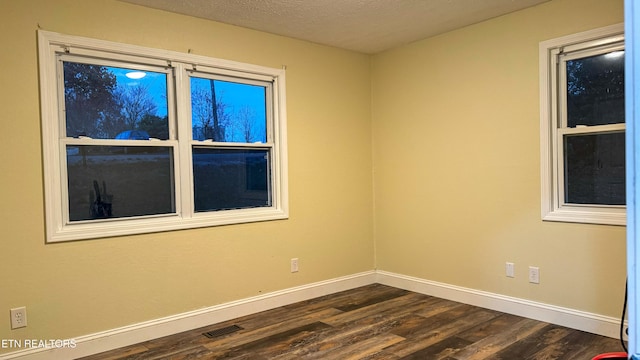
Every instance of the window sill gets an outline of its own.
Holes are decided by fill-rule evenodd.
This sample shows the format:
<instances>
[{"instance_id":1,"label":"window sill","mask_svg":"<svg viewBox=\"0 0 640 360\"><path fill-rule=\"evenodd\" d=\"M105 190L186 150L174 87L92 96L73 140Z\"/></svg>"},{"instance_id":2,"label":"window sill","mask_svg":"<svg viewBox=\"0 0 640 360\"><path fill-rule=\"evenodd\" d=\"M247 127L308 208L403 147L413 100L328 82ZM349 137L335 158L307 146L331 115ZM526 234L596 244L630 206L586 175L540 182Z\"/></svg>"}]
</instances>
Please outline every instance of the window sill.
<instances>
[{"instance_id":1,"label":"window sill","mask_svg":"<svg viewBox=\"0 0 640 360\"><path fill-rule=\"evenodd\" d=\"M95 239L102 238L171 231L246 223L288 219L287 210L274 208L258 208L254 209L231 210L218 213L207 213L197 214L190 218L186 218L176 215L163 216L125 220L119 219L107 220L100 222L91 222L65 225L48 235L48 243Z\"/></svg>"},{"instance_id":2,"label":"window sill","mask_svg":"<svg viewBox=\"0 0 640 360\"><path fill-rule=\"evenodd\" d=\"M542 221L570 222L575 223L607 225L626 226L626 209L614 208L580 207L564 207L542 214Z\"/></svg>"}]
</instances>

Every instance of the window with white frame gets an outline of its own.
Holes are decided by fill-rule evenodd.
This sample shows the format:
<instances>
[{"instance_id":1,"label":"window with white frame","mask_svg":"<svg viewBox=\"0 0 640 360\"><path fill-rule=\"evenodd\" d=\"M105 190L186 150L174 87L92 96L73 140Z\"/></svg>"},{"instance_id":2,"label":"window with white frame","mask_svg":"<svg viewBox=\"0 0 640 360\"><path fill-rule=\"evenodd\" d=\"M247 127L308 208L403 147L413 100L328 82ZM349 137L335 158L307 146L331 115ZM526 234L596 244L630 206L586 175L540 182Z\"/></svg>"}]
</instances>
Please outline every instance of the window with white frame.
<instances>
[{"instance_id":1,"label":"window with white frame","mask_svg":"<svg viewBox=\"0 0 640 360\"><path fill-rule=\"evenodd\" d=\"M39 31L39 48L47 242L64 241L288 218L284 70L270 68L193 55Z\"/></svg>"},{"instance_id":2,"label":"window with white frame","mask_svg":"<svg viewBox=\"0 0 640 360\"><path fill-rule=\"evenodd\" d=\"M622 25L615 25L540 43L541 141L542 220L619 225L626 225L625 191L625 131L624 76L624 37Z\"/></svg>"}]
</instances>

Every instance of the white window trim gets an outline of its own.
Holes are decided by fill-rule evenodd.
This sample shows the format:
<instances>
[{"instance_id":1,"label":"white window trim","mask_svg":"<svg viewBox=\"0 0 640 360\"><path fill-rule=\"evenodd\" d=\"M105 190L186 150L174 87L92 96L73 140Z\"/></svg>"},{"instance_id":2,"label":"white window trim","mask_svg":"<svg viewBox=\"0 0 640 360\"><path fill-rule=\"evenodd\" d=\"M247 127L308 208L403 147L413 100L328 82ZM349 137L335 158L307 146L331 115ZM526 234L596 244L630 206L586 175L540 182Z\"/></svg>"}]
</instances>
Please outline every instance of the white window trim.
<instances>
[{"instance_id":1,"label":"white window trim","mask_svg":"<svg viewBox=\"0 0 640 360\"><path fill-rule=\"evenodd\" d=\"M40 81L45 202L46 240L48 243L176 230L288 218L288 180L287 159L285 73L284 69L277 69L196 55L68 35L39 30L38 35L38 46ZM222 75L233 75L273 82L273 118L269 143L264 146L272 149L271 182L272 206L268 207L194 213L192 197L191 142L189 125L183 120L188 114L185 105L177 106L177 133L189 134L189 140L168 140L165 145L174 147L176 174L176 213L131 219L114 219L68 224L65 220L66 184L62 183L61 160L61 133L59 117L59 102L57 85L56 54L61 49L71 49L74 54L110 53L115 59L138 60L143 59L143 63L155 65L170 64L175 68L176 84L180 84L187 72L197 66ZM181 104L191 104L183 89L176 89L176 103Z\"/></svg>"},{"instance_id":2,"label":"white window trim","mask_svg":"<svg viewBox=\"0 0 640 360\"><path fill-rule=\"evenodd\" d=\"M557 97L557 89L552 87L554 77L557 70L555 66L554 55L562 48L568 51L575 47L583 47L586 42L593 46L599 46L624 40L624 27L622 23L541 42L539 46L540 111L540 142L541 164L541 212L542 220L553 221L583 223L615 225L626 225L626 208L617 206L567 205L560 198L562 190L558 179L562 176L554 149L558 149L559 143L556 134L558 127L558 110L553 99Z\"/></svg>"}]
</instances>

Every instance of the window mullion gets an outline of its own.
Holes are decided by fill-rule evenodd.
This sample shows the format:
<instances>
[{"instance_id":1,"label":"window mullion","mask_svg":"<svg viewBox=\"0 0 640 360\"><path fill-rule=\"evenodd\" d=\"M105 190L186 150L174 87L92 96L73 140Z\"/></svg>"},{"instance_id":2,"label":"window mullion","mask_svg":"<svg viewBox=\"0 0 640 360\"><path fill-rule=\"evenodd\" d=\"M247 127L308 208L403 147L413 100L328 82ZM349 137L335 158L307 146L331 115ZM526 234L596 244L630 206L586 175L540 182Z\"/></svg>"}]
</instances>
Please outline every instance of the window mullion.
<instances>
[{"instance_id":1,"label":"window mullion","mask_svg":"<svg viewBox=\"0 0 640 360\"><path fill-rule=\"evenodd\" d=\"M192 218L194 213L194 199L192 186L193 180L192 148L191 143L192 132L191 127L191 106L189 76L187 74L187 65L181 63L177 63L175 72L176 102L176 115L177 119L176 123L177 129L178 149L179 169L176 171L179 173L180 185L179 189L180 199L181 216L186 219Z\"/></svg>"}]
</instances>

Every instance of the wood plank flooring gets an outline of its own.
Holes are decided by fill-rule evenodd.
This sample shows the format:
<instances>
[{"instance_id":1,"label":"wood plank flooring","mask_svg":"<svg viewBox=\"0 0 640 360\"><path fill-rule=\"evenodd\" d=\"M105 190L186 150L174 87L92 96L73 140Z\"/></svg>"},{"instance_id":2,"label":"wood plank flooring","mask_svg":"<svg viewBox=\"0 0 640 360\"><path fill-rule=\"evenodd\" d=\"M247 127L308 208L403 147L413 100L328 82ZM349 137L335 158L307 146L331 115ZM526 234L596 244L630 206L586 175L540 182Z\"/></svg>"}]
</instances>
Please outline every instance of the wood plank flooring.
<instances>
[{"instance_id":1,"label":"wood plank flooring","mask_svg":"<svg viewBox=\"0 0 640 360\"><path fill-rule=\"evenodd\" d=\"M325 359L407 360L411 359L444 360L549 360L553 359L590 360L593 356L606 352L623 351L619 340L587 333L521 317L450 301L378 284L374 284L278 308L190 331L83 358L81 360L232 359L254 360ZM213 338L202 335L211 331ZM242 329L229 328L234 325Z\"/></svg>"}]
</instances>

